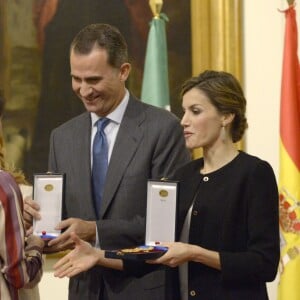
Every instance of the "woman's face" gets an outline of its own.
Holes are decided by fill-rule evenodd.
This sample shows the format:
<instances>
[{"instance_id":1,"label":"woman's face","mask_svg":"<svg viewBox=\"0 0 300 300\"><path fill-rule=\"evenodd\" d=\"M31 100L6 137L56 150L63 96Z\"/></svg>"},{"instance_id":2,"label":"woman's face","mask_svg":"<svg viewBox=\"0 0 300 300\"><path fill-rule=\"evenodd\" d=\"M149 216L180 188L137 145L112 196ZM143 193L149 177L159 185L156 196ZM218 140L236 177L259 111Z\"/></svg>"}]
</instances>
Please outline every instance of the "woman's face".
<instances>
[{"instance_id":1,"label":"woman's face","mask_svg":"<svg viewBox=\"0 0 300 300\"><path fill-rule=\"evenodd\" d=\"M181 123L184 129L184 134L186 145L189 149L192 149L201 147L205 148L212 147L220 141L221 141L221 137L220 137L224 116L219 113L216 108L211 102L207 96L200 90L196 88L192 88L192 89L185 93L183 97L182 104L184 114L182 118Z\"/></svg>"}]
</instances>

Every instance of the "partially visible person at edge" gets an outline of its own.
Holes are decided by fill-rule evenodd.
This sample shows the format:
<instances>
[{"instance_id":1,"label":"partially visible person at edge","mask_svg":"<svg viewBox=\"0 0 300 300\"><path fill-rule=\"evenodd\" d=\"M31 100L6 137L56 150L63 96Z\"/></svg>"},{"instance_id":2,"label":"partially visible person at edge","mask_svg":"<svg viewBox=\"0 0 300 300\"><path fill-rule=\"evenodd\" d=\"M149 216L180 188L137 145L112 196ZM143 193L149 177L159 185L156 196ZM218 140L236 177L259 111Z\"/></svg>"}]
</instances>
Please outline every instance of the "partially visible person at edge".
<instances>
[{"instance_id":1,"label":"partially visible person at edge","mask_svg":"<svg viewBox=\"0 0 300 300\"><path fill-rule=\"evenodd\" d=\"M236 78L226 72L206 71L184 82L182 90L182 105L184 113L181 123L183 127L187 148L192 149L203 147L203 157L193 161L178 169L173 178L180 181L178 229L178 242L164 244L169 250L161 257L147 263L154 264L162 264L176 268L180 285L181 299L228 299L259 300L268 299L266 283L275 280L280 255L279 232L278 191L273 169L266 161L237 150L235 143L241 140L247 125L245 114L246 102L242 88ZM55 265L55 275L59 277L75 275L102 261L104 255L81 240L74 233L73 237L77 247Z\"/></svg>"},{"instance_id":2,"label":"partially visible person at edge","mask_svg":"<svg viewBox=\"0 0 300 300\"><path fill-rule=\"evenodd\" d=\"M75 244L69 235L74 231L80 238L102 249L120 249L145 244L145 220L147 196L147 180L171 176L175 169L190 160L190 154L185 146L182 128L178 119L168 111L143 103L127 90L125 84L130 72L131 66L128 59L126 42L118 29L107 24L91 24L81 30L72 41L70 51L70 59L72 86L75 93L83 103L87 111L57 128L52 132L50 140L49 171L66 174L65 197L63 205L63 220L56 228L64 231L59 237L49 242L47 251L58 251L73 248ZM153 271L135 277L128 272L104 268L108 261L104 261L102 267L98 266L71 279L69 285L69 299L110 299L173 299L172 290L168 285L166 266L151 266ZM92 142L96 132L95 123L104 116L110 120L104 131L108 141L109 162L100 212L95 210L92 185ZM39 218L38 207L30 199L26 203L26 220L31 224L31 217ZM122 270L123 264L115 267Z\"/></svg>"},{"instance_id":3,"label":"partially visible person at edge","mask_svg":"<svg viewBox=\"0 0 300 300\"><path fill-rule=\"evenodd\" d=\"M32 235L26 237L23 216L23 198L18 184L25 184L26 182L22 172L16 171L9 167L4 156L4 144L1 119L5 104L4 96L0 92L0 238L1 236L0 245L0 299L7 300L15 300L34 299L22 288L31 289L40 281L42 274L42 253L44 245L44 241L40 237Z\"/></svg>"}]
</instances>

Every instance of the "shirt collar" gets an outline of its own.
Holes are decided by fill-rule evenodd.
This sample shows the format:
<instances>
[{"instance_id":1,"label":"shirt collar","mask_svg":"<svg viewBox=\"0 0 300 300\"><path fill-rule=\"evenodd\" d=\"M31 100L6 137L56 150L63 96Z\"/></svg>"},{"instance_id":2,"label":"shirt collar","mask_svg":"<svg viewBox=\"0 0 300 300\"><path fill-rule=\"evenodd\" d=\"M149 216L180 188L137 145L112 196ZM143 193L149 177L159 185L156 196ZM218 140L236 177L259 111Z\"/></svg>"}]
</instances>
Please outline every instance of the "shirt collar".
<instances>
[{"instance_id":1,"label":"shirt collar","mask_svg":"<svg viewBox=\"0 0 300 300\"><path fill-rule=\"evenodd\" d=\"M109 114L106 117L112 121L117 124L120 124L124 115L125 111L129 101L129 91L126 89L124 97L120 103L115 109L114 111L113 111ZM91 116L92 125L94 126L95 122L96 122L102 117L100 117L96 114L94 112L90 112Z\"/></svg>"}]
</instances>

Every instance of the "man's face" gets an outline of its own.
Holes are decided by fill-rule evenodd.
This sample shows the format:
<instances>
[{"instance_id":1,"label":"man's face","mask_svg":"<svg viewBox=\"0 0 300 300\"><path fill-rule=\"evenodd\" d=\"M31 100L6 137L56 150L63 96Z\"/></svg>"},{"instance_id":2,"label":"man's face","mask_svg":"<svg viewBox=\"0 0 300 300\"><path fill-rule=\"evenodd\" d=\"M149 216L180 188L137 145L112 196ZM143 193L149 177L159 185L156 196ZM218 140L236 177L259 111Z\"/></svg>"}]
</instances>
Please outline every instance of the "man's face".
<instances>
[{"instance_id":1,"label":"man's face","mask_svg":"<svg viewBox=\"0 0 300 300\"><path fill-rule=\"evenodd\" d=\"M87 111L95 113L100 116L105 116L115 109L123 99L125 92L125 83L130 71L130 63L124 63L120 68L116 68L109 65L107 51L99 48L95 48L88 54L81 54L75 53L72 49L70 57L70 62L72 82L72 88L77 95L82 101Z\"/></svg>"}]
</instances>

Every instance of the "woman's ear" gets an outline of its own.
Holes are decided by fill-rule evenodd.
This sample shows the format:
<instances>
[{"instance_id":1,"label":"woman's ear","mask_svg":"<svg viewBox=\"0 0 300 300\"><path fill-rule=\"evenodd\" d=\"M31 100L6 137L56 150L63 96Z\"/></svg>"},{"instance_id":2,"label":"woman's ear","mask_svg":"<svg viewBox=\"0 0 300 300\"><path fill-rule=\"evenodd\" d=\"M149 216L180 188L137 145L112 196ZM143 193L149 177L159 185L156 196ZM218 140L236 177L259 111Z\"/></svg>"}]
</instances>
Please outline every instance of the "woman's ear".
<instances>
[{"instance_id":1,"label":"woman's ear","mask_svg":"<svg viewBox=\"0 0 300 300\"><path fill-rule=\"evenodd\" d=\"M223 115L222 126L226 126L232 123L235 117L235 114L233 113L228 113Z\"/></svg>"}]
</instances>

